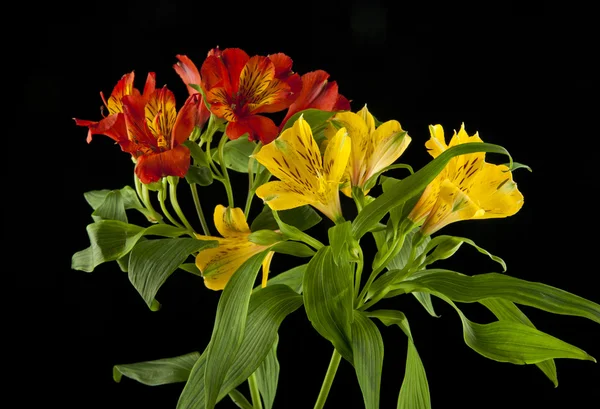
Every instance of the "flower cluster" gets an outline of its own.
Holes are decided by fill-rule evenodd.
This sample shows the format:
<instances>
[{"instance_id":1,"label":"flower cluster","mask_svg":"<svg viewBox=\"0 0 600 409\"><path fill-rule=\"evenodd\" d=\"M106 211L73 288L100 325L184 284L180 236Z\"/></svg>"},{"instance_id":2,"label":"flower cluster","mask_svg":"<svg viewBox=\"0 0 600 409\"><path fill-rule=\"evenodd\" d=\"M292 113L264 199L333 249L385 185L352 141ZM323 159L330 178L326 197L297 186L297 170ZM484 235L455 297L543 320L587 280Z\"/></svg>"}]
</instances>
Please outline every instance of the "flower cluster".
<instances>
[{"instance_id":1,"label":"flower cluster","mask_svg":"<svg viewBox=\"0 0 600 409\"><path fill-rule=\"evenodd\" d=\"M149 73L142 91L134 87L134 72L124 75L107 99L100 93L108 114L98 121L75 119L77 125L88 127L88 144L97 133L108 136L133 157L135 189L89 191L85 197L94 210L94 222L87 226L91 246L73 255L72 268L89 272L106 261L116 261L151 309L158 309L157 293L168 276L179 269L201 276L207 289L223 291L210 343L202 355L194 353L169 359L115 366L115 380L124 375L148 384L186 381L178 407L211 409L227 394L242 408L272 407L274 393L264 383L276 384L277 371L265 363L276 361L277 331L282 320L302 305L314 329L335 348L315 409L322 409L341 357L354 366L367 409L378 408L383 356L381 335L373 320L400 327L408 337L407 369L398 400L398 407L430 408L428 383L406 317L401 311L373 309L381 299L412 293L425 310L436 317L432 296L451 305L460 316L466 344L480 354L496 361L537 365L555 385L557 381L554 358L594 359L587 352L537 330L515 304L521 304L555 313L585 317L600 323L600 305L553 287L493 273L472 276L429 266L454 255L462 244L471 245L506 269L505 262L467 238L434 234L453 222L514 216L525 203L512 172L524 166L514 162L504 147L483 142L478 133L469 136L463 123L448 141L441 124L430 125L430 138L424 143L433 160L415 173L408 164L397 163L414 140L397 120L378 121L365 106L355 111L326 71L318 70L300 75L292 70L292 59L283 53L251 57L239 48L211 49L198 69L189 57L180 54L174 67L190 94L178 111L172 90L156 87L155 73ZM212 235L203 211L198 187L208 188L216 181L224 185L228 204L215 206L212 223L221 237ZM201 234L188 220L176 197L181 179L190 187L201 228ZM486 324L472 323L455 303L480 302L498 319ZM291 270L269 274L275 252L309 260ZM244 208L236 206L230 175L248 174L248 191ZM127 212L133 209L143 213L151 225L146 227L128 223ZM326 245L308 231L323 220L329 226ZM371 235L377 247L375 255L364 254L361 241ZM252 393L252 404L235 388L247 379ZM508 164L488 163L486 153L508 155ZM254 196L262 200L263 210L259 215L250 215ZM356 206L355 218L349 218L343 201ZM411 173L402 179L394 177L395 168ZM278 123L268 115L279 112L284 118ZM212 141L217 132L223 134L215 147ZM262 281L254 286L262 265ZM170 214L169 202L177 217Z\"/></svg>"}]
</instances>

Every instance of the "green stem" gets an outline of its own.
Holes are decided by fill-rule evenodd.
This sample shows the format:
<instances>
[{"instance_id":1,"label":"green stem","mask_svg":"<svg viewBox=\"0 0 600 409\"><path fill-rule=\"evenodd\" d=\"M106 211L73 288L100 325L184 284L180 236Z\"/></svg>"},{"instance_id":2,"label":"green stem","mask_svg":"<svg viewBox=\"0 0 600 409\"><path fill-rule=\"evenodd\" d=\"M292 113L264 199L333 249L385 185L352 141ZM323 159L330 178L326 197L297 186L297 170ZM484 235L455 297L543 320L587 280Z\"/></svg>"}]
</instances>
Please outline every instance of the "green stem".
<instances>
[{"instance_id":1,"label":"green stem","mask_svg":"<svg viewBox=\"0 0 600 409\"><path fill-rule=\"evenodd\" d=\"M272 213L280 229L281 233L296 241L300 241L318 250L324 246L321 242L309 235L303 232L297 228L293 226L288 225L281 221L278 215L277 211L273 210Z\"/></svg>"},{"instance_id":2,"label":"green stem","mask_svg":"<svg viewBox=\"0 0 600 409\"><path fill-rule=\"evenodd\" d=\"M255 373L254 373L248 378L248 382L251 396L252 400L252 404L254 409L262 409L262 404Z\"/></svg>"},{"instance_id":3,"label":"green stem","mask_svg":"<svg viewBox=\"0 0 600 409\"><path fill-rule=\"evenodd\" d=\"M231 399L239 408L244 409L253 409L252 405L251 405L242 393L235 389L234 389L228 394Z\"/></svg>"},{"instance_id":4,"label":"green stem","mask_svg":"<svg viewBox=\"0 0 600 409\"><path fill-rule=\"evenodd\" d=\"M327 372L321 387L321 389L314 407L314 409L322 409L324 406L327 399L328 395L339 365L341 359L341 355L334 349Z\"/></svg>"},{"instance_id":5,"label":"green stem","mask_svg":"<svg viewBox=\"0 0 600 409\"><path fill-rule=\"evenodd\" d=\"M197 189L197 185L193 182L190 187L192 194L193 199L197 212L201 225L204 235L209 236L210 232L204 215L202 209Z\"/></svg>"},{"instance_id":6,"label":"green stem","mask_svg":"<svg viewBox=\"0 0 600 409\"><path fill-rule=\"evenodd\" d=\"M234 208L234 204L232 188L231 184L226 165L225 164L223 155L225 142L229 139L224 133L218 146L218 152L219 162L221 166L221 169L224 179L223 183L225 187L227 194L229 206L230 208Z\"/></svg>"},{"instance_id":7,"label":"green stem","mask_svg":"<svg viewBox=\"0 0 600 409\"><path fill-rule=\"evenodd\" d=\"M183 228L183 225L175 220L168 210L166 206L165 200L167 193L166 194L167 188L167 183L166 179L163 178L163 185L162 189L158 191L158 196L161 209L165 215L169 220L173 224L178 227Z\"/></svg>"},{"instance_id":8,"label":"green stem","mask_svg":"<svg viewBox=\"0 0 600 409\"><path fill-rule=\"evenodd\" d=\"M183 212L178 202L176 190L177 186L177 183L173 183L171 179L169 179L169 195L171 203L174 209L178 216L185 226L191 233L195 233L193 228L188 221Z\"/></svg>"},{"instance_id":9,"label":"green stem","mask_svg":"<svg viewBox=\"0 0 600 409\"><path fill-rule=\"evenodd\" d=\"M252 153L249 158L248 163L248 178L249 182L248 187L248 193L245 206L244 213L246 220L248 219L251 203L255 193L254 184L255 181L253 168L254 166L254 154L260 150L262 143L259 141L256 145Z\"/></svg>"},{"instance_id":10,"label":"green stem","mask_svg":"<svg viewBox=\"0 0 600 409\"><path fill-rule=\"evenodd\" d=\"M162 217L154 208L151 202L150 196L149 195L149 191L148 187L144 184L141 185L142 195L142 200L145 206L149 211L155 222L159 223L162 222Z\"/></svg>"},{"instance_id":11,"label":"green stem","mask_svg":"<svg viewBox=\"0 0 600 409\"><path fill-rule=\"evenodd\" d=\"M143 202L144 200L142 192L142 184L140 180L134 172L134 177L135 189L138 196L141 201Z\"/></svg>"}]
</instances>

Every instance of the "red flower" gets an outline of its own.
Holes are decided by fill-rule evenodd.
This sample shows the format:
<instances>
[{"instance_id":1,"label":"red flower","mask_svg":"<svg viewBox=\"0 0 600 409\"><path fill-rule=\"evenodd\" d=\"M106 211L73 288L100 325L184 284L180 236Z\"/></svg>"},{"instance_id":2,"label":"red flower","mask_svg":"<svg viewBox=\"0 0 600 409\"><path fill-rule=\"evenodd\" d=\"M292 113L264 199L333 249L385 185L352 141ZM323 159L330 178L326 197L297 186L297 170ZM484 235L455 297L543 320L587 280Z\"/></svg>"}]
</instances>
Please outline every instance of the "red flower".
<instances>
[{"instance_id":1,"label":"red flower","mask_svg":"<svg viewBox=\"0 0 600 409\"><path fill-rule=\"evenodd\" d=\"M279 131L273 120L258 114L277 112L289 107L296 98L302 87L301 78L291 70L292 60L283 53L266 56L255 56L251 58L241 49L231 48L222 51L217 48L210 51L201 68L202 86L213 114L228 121L226 133L230 139L236 139L247 133L250 140L260 139L265 145L275 139Z\"/></svg>"},{"instance_id":2,"label":"red flower","mask_svg":"<svg viewBox=\"0 0 600 409\"><path fill-rule=\"evenodd\" d=\"M350 103L345 97L338 93L338 84L334 81L328 83L329 74L322 70L318 70L301 75L302 89L297 99L289 106L288 111L280 126L280 130L284 126L288 119L298 112L311 108L327 111L331 111L350 110Z\"/></svg>"},{"instance_id":3,"label":"red flower","mask_svg":"<svg viewBox=\"0 0 600 409\"><path fill-rule=\"evenodd\" d=\"M133 87L133 72L124 76L114 89L106 105L109 110L110 115L98 122L75 119L77 125L89 127L89 132L87 141L91 143L91 134L105 134L118 143L123 151L130 153L136 160L135 173L144 184L155 182L166 176L184 177L190 165L190 152L182 143L188 138L194 127L199 121L199 106L202 102L201 95L197 93L189 96L177 115L175 105L175 98L172 92L165 87L161 89L155 89L154 73L149 73L143 94Z\"/></svg>"},{"instance_id":4,"label":"red flower","mask_svg":"<svg viewBox=\"0 0 600 409\"><path fill-rule=\"evenodd\" d=\"M189 95L200 94L197 90L191 87L189 84L194 84L200 86L201 82L200 74L195 64L185 55L177 55L178 62L173 67L186 85L189 93ZM209 118L210 112L205 104L201 103L198 108L199 109L198 118L198 123L195 125L202 129Z\"/></svg>"}]
</instances>

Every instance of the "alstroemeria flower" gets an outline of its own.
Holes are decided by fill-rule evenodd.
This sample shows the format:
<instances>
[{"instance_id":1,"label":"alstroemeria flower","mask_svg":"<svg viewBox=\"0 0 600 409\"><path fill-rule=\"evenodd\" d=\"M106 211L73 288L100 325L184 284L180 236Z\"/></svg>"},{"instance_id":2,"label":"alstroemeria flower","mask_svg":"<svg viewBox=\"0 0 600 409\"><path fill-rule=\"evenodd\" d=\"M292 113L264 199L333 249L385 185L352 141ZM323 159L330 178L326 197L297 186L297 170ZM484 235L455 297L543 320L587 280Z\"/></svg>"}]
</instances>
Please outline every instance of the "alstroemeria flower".
<instances>
[{"instance_id":1,"label":"alstroemeria flower","mask_svg":"<svg viewBox=\"0 0 600 409\"><path fill-rule=\"evenodd\" d=\"M337 221L341 216L341 208L339 198L339 187L347 165L351 148L350 141L345 128L341 128L329 143L322 158L317 144L313 137L311 129L302 116L292 126L284 131L273 143L263 146L254 158L263 165L275 176L281 180L269 182L259 187L256 192L257 196L264 200L273 210L285 210L309 204L316 208L332 220Z\"/></svg>"},{"instance_id":2,"label":"alstroemeria flower","mask_svg":"<svg viewBox=\"0 0 600 409\"><path fill-rule=\"evenodd\" d=\"M301 75L302 89L298 97L289 107L285 117L281 122L280 129L282 129L286 122L295 114L303 110L310 109L317 109L327 111L333 111L350 110L350 103L345 97L338 93L338 84L334 81L328 83L329 74L321 69Z\"/></svg>"},{"instance_id":3,"label":"alstroemeria flower","mask_svg":"<svg viewBox=\"0 0 600 409\"><path fill-rule=\"evenodd\" d=\"M219 243L218 247L200 251L196 257L196 265L202 274L206 287L213 290L222 290L232 276L244 262L254 255L265 250L268 246L255 244L248 239L251 233L241 208L227 208L219 204L214 210L214 222L218 231L223 237L196 235L199 240L215 240ZM270 264L274 252L269 252L263 262L263 276L262 285L265 286L268 276Z\"/></svg>"},{"instance_id":4,"label":"alstroemeria flower","mask_svg":"<svg viewBox=\"0 0 600 409\"><path fill-rule=\"evenodd\" d=\"M91 142L91 134L105 134L117 142L123 151L130 153L136 162L135 172L141 181L146 184L158 181L165 176L173 176L184 177L190 165L190 152L182 143L188 138L198 120L199 106L202 102L200 94L191 95L177 114L173 92L164 87L156 90L154 73L149 74L143 94L133 87L133 73L124 76L118 83L106 104L110 114L99 122L76 120L76 125L89 127L88 142Z\"/></svg>"},{"instance_id":5,"label":"alstroemeria flower","mask_svg":"<svg viewBox=\"0 0 600 409\"><path fill-rule=\"evenodd\" d=\"M195 64L185 55L176 55L176 57L179 61L173 67L186 85L189 95L199 94L199 92L188 84L195 84L199 86L201 85L201 79L200 74ZM199 112L197 117L198 123L194 124L201 129L208 120L210 116L210 112L205 104L201 103L198 107Z\"/></svg>"},{"instance_id":6,"label":"alstroemeria flower","mask_svg":"<svg viewBox=\"0 0 600 409\"><path fill-rule=\"evenodd\" d=\"M376 128L374 119L365 105L358 113L342 112L336 114L333 119L338 124L346 129L351 140L352 149L344 179L349 183L340 190L351 198L352 187L357 186L364 190L365 195L369 191L365 189L366 182L375 174L396 161L404 152L411 140L407 133L403 131L399 122L395 120L387 121ZM324 133L329 140L337 133L335 125L329 124Z\"/></svg>"},{"instance_id":7,"label":"alstroemeria flower","mask_svg":"<svg viewBox=\"0 0 600 409\"><path fill-rule=\"evenodd\" d=\"M222 51L217 48L211 51L201 67L202 87L213 114L228 121L226 133L230 139L236 139L247 133L250 140L258 139L266 144L272 141L280 131L271 119L257 114L277 112L289 107L297 97L302 85L299 75L292 72L292 60L283 53L266 56L254 56L250 58L242 49L230 48Z\"/></svg>"},{"instance_id":8,"label":"alstroemeria flower","mask_svg":"<svg viewBox=\"0 0 600 409\"><path fill-rule=\"evenodd\" d=\"M430 235L447 225L456 221L476 219L501 218L513 215L522 207L524 199L512 177L512 172L504 165L496 165L485 162L485 152L457 156L451 159L447 165L437 177L427 186L419 200L409 215L409 219L418 224L423 223L421 230L424 235ZM444 133L441 125L430 126L431 139L425 144L431 154L434 158L450 147L463 143L482 142L477 133L470 137L466 132L463 124L459 132L454 135L447 146L445 142Z\"/></svg>"},{"instance_id":9,"label":"alstroemeria flower","mask_svg":"<svg viewBox=\"0 0 600 409\"><path fill-rule=\"evenodd\" d=\"M88 131L87 142L90 143L94 134L102 134L107 136L119 143L127 140L127 133L123 111L123 97L130 95L134 95L142 98L146 100L155 89L155 73L149 72L144 89L143 94L137 89L133 87L135 75L131 72L122 76L122 77L114 88L107 102L102 91L100 93L103 102L108 111L109 115L98 121L82 120L75 118L76 124L80 126L88 126Z\"/></svg>"}]
</instances>

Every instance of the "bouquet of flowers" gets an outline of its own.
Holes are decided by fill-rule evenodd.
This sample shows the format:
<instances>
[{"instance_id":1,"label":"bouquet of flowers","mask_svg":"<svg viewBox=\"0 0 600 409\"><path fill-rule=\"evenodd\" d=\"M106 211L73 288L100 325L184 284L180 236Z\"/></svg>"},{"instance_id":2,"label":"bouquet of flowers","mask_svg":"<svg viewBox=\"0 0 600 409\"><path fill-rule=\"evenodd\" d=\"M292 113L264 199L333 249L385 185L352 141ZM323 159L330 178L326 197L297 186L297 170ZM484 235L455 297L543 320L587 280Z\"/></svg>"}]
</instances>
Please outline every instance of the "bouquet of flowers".
<instances>
[{"instance_id":1,"label":"bouquet of flowers","mask_svg":"<svg viewBox=\"0 0 600 409\"><path fill-rule=\"evenodd\" d=\"M414 298L431 316L437 316L431 296L449 304L460 317L465 343L476 352L494 361L535 365L557 386L555 357L596 361L585 351L537 329L517 305L524 305L557 314L583 317L600 323L600 305L555 287L508 276L504 261L465 237L438 234L448 224L466 220L510 217L520 210L525 200L513 177L514 170L528 166L515 162L504 147L483 142L478 133L469 134L464 124L451 134L440 124L429 126L430 138L424 145L433 159L418 171L399 161L412 139L397 120L380 121L365 106L355 111L322 69L300 75L292 70L292 59L283 53L251 57L239 48L211 50L199 68L185 55L178 55L174 69L187 86L189 96L178 109L173 91L156 85L155 73L148 73L143 89L136 88L133 72L123 75L108 98L100 93L107 111L99 121L75 119L77 125L88 128L87 142L100 133L114 140L134 161L133 187L85 192L85 198L93 210L93 221L87 228L91 246L73 255L71 268L88 272L104 262L115 261L153 312L161 307L155 296L164 282L178 269L200 276L209 291L221 291L210 342L185 355L113 366L117 383L123 375L148 385L184 382L177 409L212 408L227 396L242 409L271 409L275 398L279 373L277 354L279 325L291 312L304 311L317 333L332 344L332 357L313 408L323 408L342 357L354 367L366 409L379 408L384 346L379 326L398 326L408 338L404 378L399 388L397 408L418 409L431 407L427 377L407 318L402 311L379 307L380 300L398 297ZM502 272L468 275L435 266L437 262L452 257L462 245L471 246L497 263ZM459 307L459 303L480 303L497 318L491 323L472 322ZM212 224L205 215L201 200L222 184L228 201L212 210ZM185 185L190 190L199 223L195 228L179 203L178 193ZM284 272L277 268L277 253L296 257L298 265ZM246 173L248 190L235 193L230 179ZM320 222L328 226L326 242L309 233ZM146 226L128 223L132 211L142 213ZM251 215L251 204L260 199L263 211ZM284 111L285 115L279 124L267 115ZM248 381L249 399L237 387ZM364 251L366 242L373 242L374 254ZM389 176L398 168L402 178Z\"/></svg>"}]
</instances>

